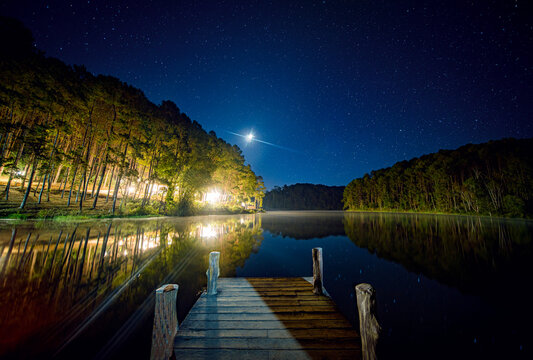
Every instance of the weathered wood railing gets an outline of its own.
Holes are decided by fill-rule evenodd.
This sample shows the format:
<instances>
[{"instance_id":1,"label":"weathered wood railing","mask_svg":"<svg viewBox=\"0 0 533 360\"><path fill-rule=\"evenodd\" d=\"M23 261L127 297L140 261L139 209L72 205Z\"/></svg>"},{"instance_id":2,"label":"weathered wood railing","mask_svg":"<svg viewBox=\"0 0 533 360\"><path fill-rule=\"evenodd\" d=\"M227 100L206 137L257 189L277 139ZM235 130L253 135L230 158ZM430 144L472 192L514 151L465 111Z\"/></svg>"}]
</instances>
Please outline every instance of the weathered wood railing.
<instances>
[{"instance_id":1,"label":"weathered wood railing","mask_svg":"<svg viewBox=\"0 0 533 360\"><path fill-rule=\"evenodd\" d=\"M150 360L168 360L172 355L174 338L178 329L177 310L176 304L178 289L178 285L174 284L168 284L157 289L155 295L155 313L153 327L151 353Z\"/></svg>"},{"instance_id":2,"label":"weathered wood railing","mask_svg":"<svg viewBox=\"0 0 533 360\"><path fill-rule=\"evenodd\" d=\"M381 329L376 317L376 290L369 284L363 283L357 285L355 288L359 318L360 332L362 347L362 358L365 360L373 360L377 359L376 350L378 340Z\"/></svg>"},{"instance_id":3,"label":"weathered wood railing","mask_svg":"<svg viewBox=\"0 0 533 360\"><path fill-rule=\"evenodd\" d=\"M220 252L215 251L210 253L209 258L209 267L206 272L207 280L207 295L217 295L217 281L220 273L219 264Z\"/></svg>"},{"instance_id":4,"label":"weathered wood railing","mask_svg":"<svg viewBox=\"0 0 533 360\"><path fill-rule=\"evenodd\" d=\"M323 265L322 248L312 248L313 271L313 292L316 294L321 295L324 293L323 280Z\"/></svg>"}]
</instances>

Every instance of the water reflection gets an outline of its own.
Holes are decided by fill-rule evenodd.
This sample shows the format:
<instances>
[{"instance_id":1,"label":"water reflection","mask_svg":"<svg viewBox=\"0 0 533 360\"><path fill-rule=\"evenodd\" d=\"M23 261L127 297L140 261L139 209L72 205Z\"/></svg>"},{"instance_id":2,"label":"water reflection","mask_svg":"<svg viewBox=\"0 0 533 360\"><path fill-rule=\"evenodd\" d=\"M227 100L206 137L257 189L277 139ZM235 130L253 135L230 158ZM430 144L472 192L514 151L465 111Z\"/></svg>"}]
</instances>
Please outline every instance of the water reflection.
<instances>
[{"instance_id":1,"label":"water reflection","mask_svg":"<svg viewBox=\"0 0 533 360\"><path fill-rule=\"evenodd\" d=\"M529 220L517 220L456 216L378 213L336 213L300 212L296 213L268 213L263 216L263 228L267 231L260 252L252 257L237 273L241 276L299 276L311 274L310 252L313 247L324 247L324 284L340 309L354 324L358 323L353 286L364 281L373 284L378 293L378 315L383 327L380 352L380 358L441 359L456 358L531 358L531 334L530 323L533 318L529 292L529 275L533 269L533 222ZM318 228L316 238L310 235Z\"/></svg>"},{"instance_id":2,"label":"water reflection","mask_svg":"<svg viewBox=\"0 0 533 360\"><path fill-rule=\"evenodd\" d=\"M533 268L531 261L533 253L531 243L533 232L533 223L529 221L483 218L479 217L356 213L346 213L343 220L346 234L358 247L365 248L383 258L399 263L409 271L421 273L442 283L453 286L467 293L491 293L494 285L497 281L504 281L509 284L516 278L516 272L530 272Z\"/></svg>"},{"instance_id":3,"label":"water reflection","mask_svg":"<svg viewBox=\"0 0 533 360\"><path fill-rule=\"evenodd\" d=\"M279 212L268 213L262 217L262 225L264 230L268 231L272 234L301 240L310 239L322 238L330 236L345 235L345 231L342 219L344 212L340 211L277 211Z\"/></svg>"},{"instance_id":4,"label":"water reflection","mask_svg":"<svg viewBox=\"0 0 533 360\"><path fill-rule=\"evenodd\" d=\"M196 218L192 221L184 219L90 222L74 224L61 224L46 222L29 222L17 224L4 223L0 225L0 323L0 356L17 358L58 355L65 358L73 356L85 358L110 355L128 335L134 337L140 323L149 321L153 311L151 292L162 283L175 282L180 284L180 305L178 314L182 319L195 299L195 295L204 285L208 253L213 250L221 251L222 276L229 276L235 273L235 266L242 265L251 252L257 249L262 240L260 222L253 214L238 217ZM149 352L149 333L144 340L144 350ZM74 350L88 348L81 355Z\"/></svg>"},{"instance_id":5,"label":"water reflection","mask_svg":"<svg viewBox=\"0 0 533 360\"><path fill-rule=\"evenodd\" d=\"M324 247L325 285L343 313L356 324L353 284L370 281L378 290L378 311L384 327L385 358L409 354L410 358L435 358L434 349L453 344L475 357L521 351L518 346L529 346L528 328L530 316L527 276L533 269L532 254L533 222L473 217L329 212L278 212L254 215L219 216L167 219L124 220L71 223L37 222L0 223L0 358L48 358L56 354L61 358L145 358L149 356L153 310L153 291L163 283L179 283L178 316L181 322L206 283L205 273L209 251L221 251L221 276L311 276L311 247Z\"/></svg>"}]
</instances>

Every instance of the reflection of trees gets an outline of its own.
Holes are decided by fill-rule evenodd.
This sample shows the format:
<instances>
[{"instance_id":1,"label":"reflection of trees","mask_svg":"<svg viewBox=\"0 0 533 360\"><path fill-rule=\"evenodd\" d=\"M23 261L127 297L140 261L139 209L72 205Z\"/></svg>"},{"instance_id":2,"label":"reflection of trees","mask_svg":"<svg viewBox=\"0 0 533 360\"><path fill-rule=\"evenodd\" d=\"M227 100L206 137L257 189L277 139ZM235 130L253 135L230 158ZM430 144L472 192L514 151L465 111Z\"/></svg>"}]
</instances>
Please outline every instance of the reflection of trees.
<instances>
[{"instance_id":1,"label":"reflection of trees","mask_svg":"<svg viewBox=\"0 0 533 360\"><path fill-rule=\"evenodd\" d=\"M14 233L11 228L1 230L0 249L2 255L0 263L0 321L2 325L0 332L0 356L5 351L15 351L15 347L21 347L21 353L28 354L28 348L47 354L65 341L75 328L86 325L83 338L104 340L111 339L122 325L135 314L135 322L151 327L150 318L153 312L152 293L162 282L180 283L178 316L182 319L195 300L196 293L205 285L208 253L213 250L222 251L221 266L223 276L234 272L260 243L260 224L254 214L236 217L196 218L194 223L183 219L161 219L149 221L110 221L94 223L68 224L53 229L43 228L26 223L16 227ZM102 314L91 323L86 321L100 310ZM204 226L215 230L207 232L201 230ZM148 351L150 339L148 335L145 340ZM97 350L100 345L91 344L91 349ZM130 326L127 331L133 331L137 326Z\"/></svg>"},{"instance_id":2,"label":"reflection of trees","mask_svg":"<svg viewBox=\"0 0 533 360\"><path fill-rule=\"evenodd\" d=\"M468 292L487 292L498 281L512 282L517 273L531 273L531 267L533 223L525 221L512 221L471 217L418 215L356 213L349 213L344 215L344 225L347 235L357 246L365 248L383 258L397 262L409 270L420 273Z\"/></svg>"},{"instance_id":3,"label":"reflection of trees","mask_svg":"<svg viewBox=\"0 0 533 360\"><path fill-rule=\"evenodd\" d=\"M262 225L263 229L275 235L297 239L309 239L340 235L341 236L345 235L344 226L342 222L342 218L339 213L331 212L276 212L262 215Z\"/></svg>"},{"instance_id":4,"label":"reflection of trees","mask_svg":"<svg viewBox=\"0 0 533 360\"><path fill-rule=\"evenodd\" d=\"M252 252L257 252L262 240L262 232L261 227L257 226L253 228L241 228L231 233L226 234L221 252L221 263L220 265L222 277L235 276L237 267L243 267L246 261L250 256Z\"/></svg>"}]
</instances>

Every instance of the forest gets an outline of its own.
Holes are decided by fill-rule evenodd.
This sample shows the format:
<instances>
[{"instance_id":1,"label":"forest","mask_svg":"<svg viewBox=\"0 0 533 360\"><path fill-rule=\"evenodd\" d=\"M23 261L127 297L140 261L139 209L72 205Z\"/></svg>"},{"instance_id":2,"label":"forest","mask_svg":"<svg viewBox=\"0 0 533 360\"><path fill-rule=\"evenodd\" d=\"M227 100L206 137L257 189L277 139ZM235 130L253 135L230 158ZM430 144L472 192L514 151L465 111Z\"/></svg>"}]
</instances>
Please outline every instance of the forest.
<instances>
[{"instance_id":1,"label":"forest","mask_svg":"<svg viewBox=\"0 0 533 360\"><path fill-rule=\"evenodd\" d=\"M95 75L82 66L70 66L57 59L47 57L33 46L32 33L15 19L1 17L0 31L4 49L0 58L0 185L1 208L21 212L30 204L44 206L52 198L56 207L81 211L104 206L107 213L114 214L154 214L181 215L193 213L206 199L207 193L216 194L210 198L233 209L260 206L264 191L263 179L255 174L245 160L239 148L224 141L213 132L206 132L198 122L192 120L171 101L163 101L159 106L153 103L139 90L111 76Z\"/></svg>"},{"instance_id":2,"label":"forest","mask_svg":"<svg viewBox=\"0 0 533 360\"><path fill-rule=\"evenodd\" d=\"M282 187L276 186L265 194L263 205L265 209L270 210L342 210L342 199L344 187L340 186L331 186L300 183Z\"/></svg>"},{"instance_id":3,"label":"forest","mask_svg":"<svg viewBox=\"0 0 533 360\"><path fill-rule=\"evenodd\" d=\"M531 217L533 213L533 158L530 153L533 148L533 139L517 139L510 138L479 144L469 144L454 150L443 150L406 161L398 162L391 167L374 171L350 182L344 190L343 198L344 208L350 210L435 212L516 217Z\"/></svg>"}]
</instances>

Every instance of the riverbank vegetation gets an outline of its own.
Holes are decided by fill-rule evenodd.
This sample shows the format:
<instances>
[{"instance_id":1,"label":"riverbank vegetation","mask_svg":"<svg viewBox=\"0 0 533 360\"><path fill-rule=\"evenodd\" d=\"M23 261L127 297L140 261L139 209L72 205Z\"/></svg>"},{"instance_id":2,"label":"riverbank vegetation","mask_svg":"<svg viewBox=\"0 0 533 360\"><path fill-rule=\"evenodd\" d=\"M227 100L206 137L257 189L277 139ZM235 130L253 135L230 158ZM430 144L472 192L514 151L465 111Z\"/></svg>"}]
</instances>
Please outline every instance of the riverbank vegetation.
<instances>
[{"instance_id":1,"label":"riverbank vegetation","mask_svg":"<svg viewBox=\"0 0 533 360\"><path fill-rule=\"evenodd\" d=\"M157 105L148 100L142 91L110 76L94 75L82 66L70 66L57 59L45 57L41 52L34 50L32 34L15 19L0 18L2 39L9 39L5 52L0 57L0 177L1 215L24 214L29 206L31 213L50 212L65 214L78 213L90 213L114 215L185 215L212 209L250 210L260 206L264 188L262 179L247 165L240 149L217 137L214 132L206 132L198 122L192 120L169 100Z\"/></svg>"},{"instance_id":2,"label":"riverbank vegetation","mask_svg":"<svg viewBox=\"0 0 533 360\"><path fill-rule=\"evenodd\" d=\"M407 161L398 162L391 167L372 172L350 182L344 191L343 198L344 208L349 210L382 211L404 211L507 216L512 217L533 217L533 159L530 154L533 147L533 139L504 139L476 145L470 143L455 150L444 150Z\"/></svg>"}]
</instances>

